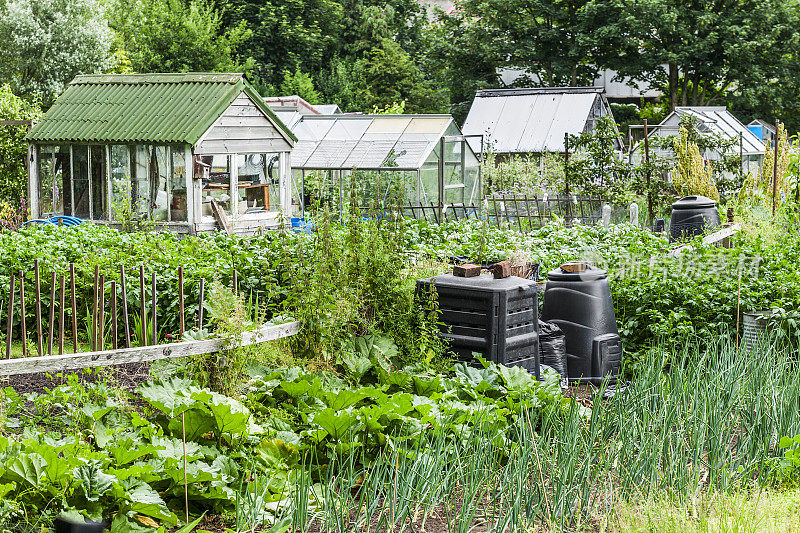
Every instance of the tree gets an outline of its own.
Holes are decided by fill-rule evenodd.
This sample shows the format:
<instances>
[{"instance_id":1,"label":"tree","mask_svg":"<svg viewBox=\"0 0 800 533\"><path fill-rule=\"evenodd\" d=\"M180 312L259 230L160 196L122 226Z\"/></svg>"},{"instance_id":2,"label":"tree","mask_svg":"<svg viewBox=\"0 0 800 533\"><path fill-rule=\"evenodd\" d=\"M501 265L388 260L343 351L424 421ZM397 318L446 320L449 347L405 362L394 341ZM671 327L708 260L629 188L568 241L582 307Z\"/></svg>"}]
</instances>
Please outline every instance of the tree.
<instances>
[{"instance_id":1,"label":"tree","mask_svg":"<svg viewBox=\"0 0 800 533\"><path fill-rule=\"evenodd\" d=\"M253 74L265 84L280 85L285 71L294 72L301 64L307 72L320 72L335 53L341 33L342 5L334 0L219 0L225 23L229 28L236 27L244 21L252 32L239 52L240 56L251 57L255 60Z\"/></svg>"},{"instance_id":2,"label":"tree","mask_svg":"<svg viewBox=\"0 0 800 533\"><path fill-rule=\"evenodd\" d=\"M311 105L321 103L321 95L314 87L313 80L310 75L304 73L298 68L293 72L285 71L283 81L278 90L280 95L298 95Z\"/></svg>"},{"instance_id":3,"label":"tree","mask_svg":"<svg viewBox=\"0 0 800 533\"><path fill-rule=\"evenodd\" d=\"M404 100L408 113L421 113L440 112L445 104L444 96L431 83L424 79L411 57L394 42L387 39L369 52L365 58L358 63L356 71L362 84L357 101L361 109L366 110L375 108L384 109Z\"/></svg>"},{"instance_id":4,"label":"tree","mask_svg":"<svg viewBox=\"0 0 800 533\"><path fill-rule=\"evenodd\" d=\"M250 34L244 22L228 28L223 28L221 16L209 0L189 0L187 4L182 0L116 0L112 18L112 26L117 32L130 63L130 68L136 72L176 72L199 71L214 72L247 71L252 68L253 60L236 61L233 57Z\"/></svg>"},{"instance_id":5,"label":"tree","mask_svg":"<svg viewBox=\"0 0 800 533\"><path fill-rule=\"evenodd\" d=\"M48 106L77 74L101 72L111 66L111 47L113 35L107 24L102 0L6 0L0 15L0 82L9 84L14 93Z\"/></svg>"},{"instance_id":6,"label":"tree","mask_svg":"<svg viewBox=\"0 0 800 533\"><path fill-rule=\"evenodd\" d=\"M760 84L780 76L786 63L796 61L794 48L798 39L798 8L796 3L776 0L591 0L584 11L586 21L591 21L600 63L616 70L622 75L644 80L665 91L672 110L679 105L704 105L724 101L728 95L747 88L750 83Z\"/></svg>"},{"instance_id":7,"label":"tree","mask_svg":"<svg viewBox=\"0 0 800 533\"><path fill-rule=\"evenodd\" d=\"M27 155L27 146L24 140L27 130L27 126L0 126L0 203L7 202L17 206L25 198L27 173L25 163ZM35 120L41 113L38 107L15 95L9 85L1 85L0 90L0 116L5 120Z\"/></svg>"}]
</instances>

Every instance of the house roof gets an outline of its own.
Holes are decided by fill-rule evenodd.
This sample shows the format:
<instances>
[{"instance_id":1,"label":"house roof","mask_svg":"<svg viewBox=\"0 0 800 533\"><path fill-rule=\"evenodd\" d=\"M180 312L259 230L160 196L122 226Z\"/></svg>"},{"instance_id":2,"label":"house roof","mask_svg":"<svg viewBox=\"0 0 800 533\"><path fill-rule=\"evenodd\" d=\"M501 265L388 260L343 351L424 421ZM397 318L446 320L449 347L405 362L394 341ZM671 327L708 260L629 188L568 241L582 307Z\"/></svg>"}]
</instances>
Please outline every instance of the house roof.
<instances>
[{"instance_id":1,"label":"house roof","mask_svg":"<svg viewBox=\"0 0 800 533\"><path fill-rule=\"evenodd\" d=\"M598 99L602 97L603 89L599 87L492 89L478 91L462 129L465 135L484 135L484 146L497 153L527 153L564 152L564 134L578 135L583 132Z\"/></svg>"},{"instance_id":2,"label":"house roof","mask_svg":"<svg viewBox=\"0 0 800 533\"><path fill-rule=\"evenodd\" d=\"M451 126L457 130L451 115L304 115L292 129L299 139L291 153L292 168L317 169L399 169L414 170L421 167Z\"/></svg>"},{"instance_id":3,"label":"house roof","mask_svg":"<svg viewBox=\"0 0 800 533\"><path fill-rule=\"evenodd\" d=\"M139 142L195 144L243 91L277 128L290 144L296 139L292 133L274 114L241 73L180 73L167 74L84 75L76 78L25 138L33 142L113 142L124 143Z\"/></svg>"},{"instance_id":4,"label":"house roof","mask_svg":"<svg viewBox=\"0 0 800 533\"><path fill-rule=\"evenodd\" d=\"M680 118L688 115L697 119L698 129L702 132L721 136L730 139L735 139L741 135L742 145L742 154L747 155L763 154L765 150L765 145L756 135L723 106L694 106L692 107L678 107L663 120L659 126L653 133L659 135L676 135L679 130ZM734 151L738 154L738 146Z\"/></svg>"}]
</instances>

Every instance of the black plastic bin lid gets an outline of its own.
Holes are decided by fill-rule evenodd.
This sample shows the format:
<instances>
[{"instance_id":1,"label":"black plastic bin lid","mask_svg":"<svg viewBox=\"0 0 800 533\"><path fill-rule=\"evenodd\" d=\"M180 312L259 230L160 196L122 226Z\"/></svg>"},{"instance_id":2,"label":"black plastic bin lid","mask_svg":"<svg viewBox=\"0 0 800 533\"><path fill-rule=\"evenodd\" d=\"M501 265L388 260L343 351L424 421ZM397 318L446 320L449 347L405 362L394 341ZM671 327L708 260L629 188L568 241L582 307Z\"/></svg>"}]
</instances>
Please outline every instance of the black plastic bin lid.
<instances>
[{"instance_id":1,"label":"black plastic bin lid","mask_svg":"<svg viewBox=\"0 0 800 533\"><path fill-rule=\"evenodd\" d=\"M585 270L578 272L566 272L560 268L548 272L548 280L559 281L593 281L607 278L607 272L591 265L587 265Z\"/></svg>"},{"instance_id":2,"label":"black plastic bin lid","mask_svg":"<svg viewBox=\"0 0 800 533\"><path fill-rule=\"evenodd\" d=\"M534 281L514 276L512 276L502 279L496 279L491 275L484 274L477 276L468 278L455 276L451 274L446 274L420 280L444 287L466 288L472 290L496 292L517 289L527 289L533 285L536 285Z\"/></svg>"},{"instance_id":3,"label":"black plastic bin lid","mask_svg":"<svg viewBox=\"0 0 800 533\"><path fill-rule=\"evenodd\" d=\"M689 195L673 203L672 208L677 210L690 209L699 209L703 208L716 207L717 202L710 198L698 195Z\"/></svg>"}]
</instances>

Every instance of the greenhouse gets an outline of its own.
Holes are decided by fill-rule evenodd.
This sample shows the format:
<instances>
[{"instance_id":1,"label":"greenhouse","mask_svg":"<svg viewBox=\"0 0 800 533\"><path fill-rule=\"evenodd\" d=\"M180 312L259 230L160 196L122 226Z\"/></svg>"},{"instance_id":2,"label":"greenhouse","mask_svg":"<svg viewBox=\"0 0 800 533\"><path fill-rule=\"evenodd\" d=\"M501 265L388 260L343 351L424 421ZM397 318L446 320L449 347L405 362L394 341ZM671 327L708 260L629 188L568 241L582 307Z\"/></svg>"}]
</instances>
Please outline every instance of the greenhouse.
<instances>
[{"instance_id":1,"label":"greenhouse","mask_svg":"<svg viewBox=\"0 0 800 533\"><path fill-rule=\"evenodd\" d=\"M417 218L439 218L448 210L466 210L479 203L481 194L479 161L451 115L306 115L293 125L293 132L298 139L291 154L294 183L301 183L304 191L304 207L324 203L334 212L339 211L355 197L361 209L401 208L405 215Z\"/></svg>"}]
</instances>

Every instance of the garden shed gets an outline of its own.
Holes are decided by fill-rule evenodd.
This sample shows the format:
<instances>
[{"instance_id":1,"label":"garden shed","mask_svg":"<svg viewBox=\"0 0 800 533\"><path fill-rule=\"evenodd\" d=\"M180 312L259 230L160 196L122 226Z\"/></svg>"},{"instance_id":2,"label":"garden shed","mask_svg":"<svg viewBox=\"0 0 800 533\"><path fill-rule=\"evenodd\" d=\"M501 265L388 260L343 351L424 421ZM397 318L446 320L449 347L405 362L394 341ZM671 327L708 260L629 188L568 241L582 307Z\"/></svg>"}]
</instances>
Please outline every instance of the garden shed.
<instances>
[{"instance_id":1,"label":"garden shed","mask_svg":"<svg viewBox=\"0 0 800 533\"><path fill-rule=\"evenodd\" d=\"M682 121L693 120L699 133L705 135L718 137L721 141L727 141L727 148L720 150L705 150L702 155L704 159L711 161L741 157L741 164L744 172L748 173L755 168L759 168L763 162L765 147L764 143L754 133L723 106L697 106L695 107L677 107L658 125L651 130L647 137L651 138L657 137L664 138L678 135ZM641 157L643 142L636 146L637 155ZM663 155L670 155L665 151L657 151Z\"/></svg>"},{"instance_id":2,"label":"garden shed","mask_svg":"<svg viewBox=\"0 0 800 533\"><path fill-rule=\"evenodd\" d=\"M546 88L486 89L477 92L463 127L464 134L472 137L471 143L474 151L480 154L484 149L500 156L519 155L539 155L547 153L564 153L565 134L576 135L592 131L599 118L612 114L601 87L578 87L574 88ZM483 145L479 142L483 135Z\"/></svg>"},{"instance_id":3,"label":"garden shed","mask_svg":"<svg viewBox=\"0 0 800 533\"><path fill-rule=\"evenodd\" d=\"M183 73L179 74L78 75L27 136L31 154L28 190L32 218L45 218L55 215L70 215L98 223L115 224L127 216L142 220L150 220L164 229L189 234L217 230L221 219L235 233L251 233L262 228L277 227L299 201L293 200L289 155L296 139L288 128L280 121L241 74Z\"/></svg>"},{"instance_id":4,"label":"garden shed","mask_svg":"<svg viewBox=\"0 0 800 533\"><path fill-rule=\"evenodd\" d=\"M363 208L402 207L407 216L421 217L428 210L437 217L446 209L464 209L480 202L481 194L479 160L451 115L340 115L304 115L294 125L292 129L298 140L292 153L292 164L295 183L300 180L307 195L306 204L319 200L342 207L348 201L351 192L357 195ZM350 191L350 184L354 184L357 191Z\"/></svg>"}]
</instances>

